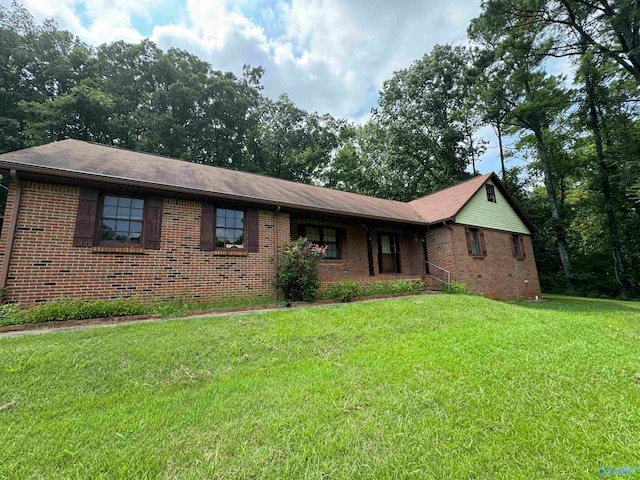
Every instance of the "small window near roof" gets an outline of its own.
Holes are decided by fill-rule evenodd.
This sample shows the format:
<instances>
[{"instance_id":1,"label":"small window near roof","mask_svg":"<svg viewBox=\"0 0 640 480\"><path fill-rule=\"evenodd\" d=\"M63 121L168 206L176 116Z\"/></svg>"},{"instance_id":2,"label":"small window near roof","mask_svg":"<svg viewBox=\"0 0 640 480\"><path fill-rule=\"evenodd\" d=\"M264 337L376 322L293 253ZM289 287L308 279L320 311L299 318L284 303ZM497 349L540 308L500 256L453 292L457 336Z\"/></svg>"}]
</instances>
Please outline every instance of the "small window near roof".
<instances>
[{"instance_id":1,"label":"small window near roof","mask_svg":"<svg viewBox=\"0 0 640 480\"><path fill-rule=\"evenodd\" d=\"M116 244L120 243L137 244L141 243L143 227L144 200L140 198L135 198L126 196L106 195L103 198L102 213L100 223L100 239L101 243L112 243Z\"/></svg>"},{"instance_id":2,"label":"small window near roof","mask_svg":"<svg viewBox=\"0 0 640 480\"><path fill-rule=\"evenodd\" d=\"M487 201L491 202L496 203L496 198L495 189L494 185L490 184L486 184Z\"/></svg>"},{"instance_id":3,"label":"small window near roof","mask_svg":"<svg viewBox=\"0 0 640 480\"><path fill-rule=\"evenodd\" d=\"M221 208L216 208L216 248L236 248L240 249L244 248L244 211Z\"/></svg>"}]
</instances>

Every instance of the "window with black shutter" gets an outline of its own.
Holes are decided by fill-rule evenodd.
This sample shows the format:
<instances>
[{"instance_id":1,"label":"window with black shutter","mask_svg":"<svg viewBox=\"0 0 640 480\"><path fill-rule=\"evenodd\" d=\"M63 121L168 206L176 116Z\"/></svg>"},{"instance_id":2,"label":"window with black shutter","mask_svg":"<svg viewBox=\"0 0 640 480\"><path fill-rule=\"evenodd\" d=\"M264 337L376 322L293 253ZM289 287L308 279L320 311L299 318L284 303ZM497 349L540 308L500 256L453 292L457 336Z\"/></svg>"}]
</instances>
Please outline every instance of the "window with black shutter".
<instances>
[{"instance_id":1,"label":"window with black shutter","mask_svg":"<svg viewBox=\"0 0 640 480\"><path fill-rule=\"evenodd\" d=\"M257 208L235 209L223 207L217 207L209 203L202 203L200 248L205 251L222 250L237 250L249 252L259 252L259 225L258 212Z\"/></svg>"},{"instance_id":2,"label":"window with black shutter","mask_svg":"<svg viewBox=\"0 0 640 480\"><path fill-rule=\"evenodd\" d=\"M484 237L484 233L477 228L466 228L466 235L468 251L469 255L478 258L483 258L487 255Z\"/></svg>"},{"instance_id":3,"label":"window with black shutter","mask_svg":"<svg viewBox=\"0 0 640 480\"><path fill-rule=\"evenodd\" d=\"M74 246L86 247L91 246L135 246L150 249L159 249L161 242L163 199L159 197L140 197L107 193L101 194L95 189L81 189L79 200L74 238Z\"/></svg>"}]
</instances>

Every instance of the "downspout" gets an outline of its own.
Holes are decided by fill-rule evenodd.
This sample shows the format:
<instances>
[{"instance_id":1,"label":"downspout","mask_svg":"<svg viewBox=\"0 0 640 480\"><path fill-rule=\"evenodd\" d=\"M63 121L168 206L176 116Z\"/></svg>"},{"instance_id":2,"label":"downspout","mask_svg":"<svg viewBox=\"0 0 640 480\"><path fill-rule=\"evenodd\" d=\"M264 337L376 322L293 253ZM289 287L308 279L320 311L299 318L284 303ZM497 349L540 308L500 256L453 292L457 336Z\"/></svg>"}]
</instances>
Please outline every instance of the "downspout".
<instances>
[{"instance_id":1,"label":"downspout","mask_svg":"<svg viewBox=\"0 0 640 480\"><path fill-rule=\"evenodd\" d=\"M3 260L2 269L0 276L0 296L3 302L6 295L6 289L10 263L12 254L15 235L17 228L18 215L20 207L23 187L15 169L10 169L10 177L17 187L11 216L11 220L7 237L7 242L5 248L5 252Z\"/></svg>"},{"instance_id":2,"label":"downspout","mask_svg":"<svg viewBox=\"0 0 640 480\"><path fill-rule=\"evenodd\" d=\"M273 216L274 220L273 225L274 247L274 260L275 272L274 277L277 278L278 269L279 265L278 258L278 233L277 220L278 214L281 210L281 206L277 206Z\"/></svg>"}]
</instances>

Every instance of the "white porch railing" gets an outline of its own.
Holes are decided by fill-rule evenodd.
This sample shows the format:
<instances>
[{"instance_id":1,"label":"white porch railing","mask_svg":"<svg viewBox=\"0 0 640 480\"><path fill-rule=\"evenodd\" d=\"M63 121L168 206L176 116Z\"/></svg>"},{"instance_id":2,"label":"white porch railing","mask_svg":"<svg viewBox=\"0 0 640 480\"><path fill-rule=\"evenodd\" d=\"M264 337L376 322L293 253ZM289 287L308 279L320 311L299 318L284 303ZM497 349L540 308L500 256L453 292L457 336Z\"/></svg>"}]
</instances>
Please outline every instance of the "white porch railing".
<instances>
[{"instance_id":1,"label":"white porch railing","mask_svg":"<svg viewBox=\"0 0 640 480\"><path fill-rule=\"evenodd\" d=\"M449 290L451 285L451 273L450 271L431 262L427 261L426 260L426 264L430 267L434 267L440 271L444 272L446 275L446 281L443 279L429 273L427 275L437 281L447 286L447 290Z\"/></svg>"}]
</instances>

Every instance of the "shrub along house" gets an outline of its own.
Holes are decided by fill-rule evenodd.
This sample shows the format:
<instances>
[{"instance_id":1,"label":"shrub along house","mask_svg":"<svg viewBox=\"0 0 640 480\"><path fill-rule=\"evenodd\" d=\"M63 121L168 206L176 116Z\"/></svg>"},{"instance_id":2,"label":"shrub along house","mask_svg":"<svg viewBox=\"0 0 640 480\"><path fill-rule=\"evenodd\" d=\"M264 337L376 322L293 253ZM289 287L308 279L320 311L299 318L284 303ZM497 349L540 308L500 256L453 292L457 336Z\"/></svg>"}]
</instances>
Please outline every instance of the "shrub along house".
<instances>
[{"instance_id":1,"label":"shrub along house","mask_svg":"<svg viewBox=\"0 0 640 480\"><path fill-rule=\"evenodd\" d=\"M320 277L324 283L345 279L361 281L421 278L435 282L450 278L494 298L532 297L540 293L530 236L534 229L494 174L487 174L429 196L408 203L386 200L73 140L63 141L0 155L0 171L11 178L0 245L1 262L0 285L8 302L19 302L24 306L62 296L86 298L138 297L144 300L167 299L209 300L250 295L273 296L279 246L299 234L327 246L327 256L320 261Z\"/></svg>"}]
</instances>

